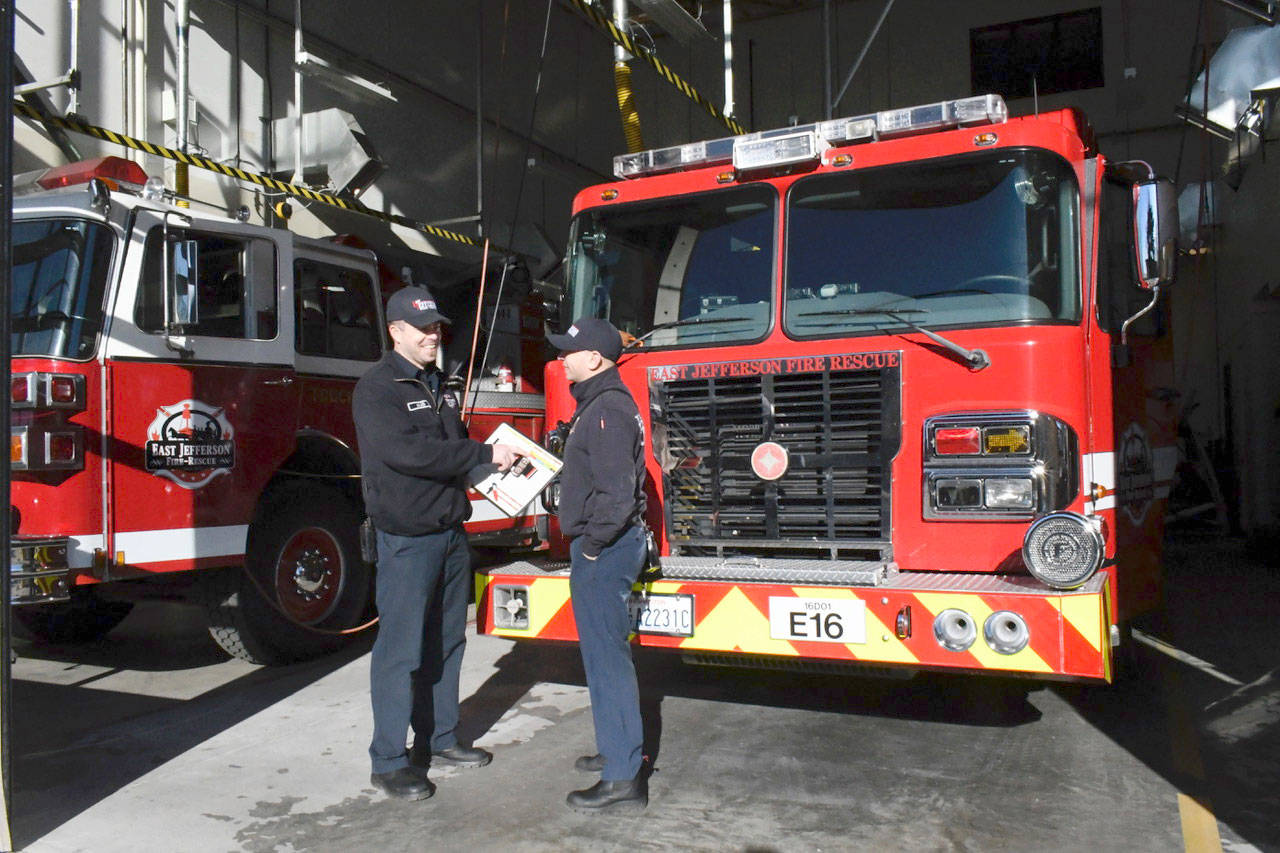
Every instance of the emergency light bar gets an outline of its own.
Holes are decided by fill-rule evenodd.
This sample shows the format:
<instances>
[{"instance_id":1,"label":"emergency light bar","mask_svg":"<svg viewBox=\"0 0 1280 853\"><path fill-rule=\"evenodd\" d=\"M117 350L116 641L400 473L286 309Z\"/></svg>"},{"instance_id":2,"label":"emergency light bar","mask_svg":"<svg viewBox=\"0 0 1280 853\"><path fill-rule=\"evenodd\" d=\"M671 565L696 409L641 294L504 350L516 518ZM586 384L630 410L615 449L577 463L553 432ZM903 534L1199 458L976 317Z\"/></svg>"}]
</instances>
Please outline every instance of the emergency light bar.
<instances>
[{"instance_id":1,"label":"emergency light bar","mask_svg":"<svg viewBox=\"0 0 1280 853\"><path fill-rule=\"evenodd\" d=\"M622 179L705 166L732 163L736 170L745 171L815 161L830 147L971 125L1004 123L1008 117L1007 106L1000 95L985 95L821 122L620 155L614 158L614 175Z\"/></svg>"}]
</instances>

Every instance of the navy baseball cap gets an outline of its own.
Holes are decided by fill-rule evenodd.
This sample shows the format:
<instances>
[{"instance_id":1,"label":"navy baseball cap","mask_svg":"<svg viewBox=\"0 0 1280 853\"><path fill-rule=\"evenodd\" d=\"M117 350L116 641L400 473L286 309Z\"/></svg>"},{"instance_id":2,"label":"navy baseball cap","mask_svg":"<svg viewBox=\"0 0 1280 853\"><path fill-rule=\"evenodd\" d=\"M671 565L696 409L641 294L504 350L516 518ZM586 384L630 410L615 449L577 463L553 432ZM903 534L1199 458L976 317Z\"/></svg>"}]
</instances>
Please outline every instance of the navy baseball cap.
<instances>
[{"instance_id":1,"label":"navy baseball cap","mask_svg":"<svg viewBox=\"0 0 1280 853\"><path fill-rule=\"evenodd\" d=\"M406 286L392 294L387 301L386 310L386 322L403 321L417 328L421 328L437 322L448 324L452 322L438 310L437 303L428 290L419 286Z\"/></svg>"},{"instance_id":2,"label":"navy baseball cap","mask_svg":"<svg viewBox=\"0 0 1280 853\"><path fill-rule=\"evenodd\" d=\"M595 351L609 361L617 361L623 350L622 338L618 329L606 319L591 317L582 317L577 320L562 334L547 334L547 340L561 352L569 353L579 351Z\"/></svg>"}]
</instances>

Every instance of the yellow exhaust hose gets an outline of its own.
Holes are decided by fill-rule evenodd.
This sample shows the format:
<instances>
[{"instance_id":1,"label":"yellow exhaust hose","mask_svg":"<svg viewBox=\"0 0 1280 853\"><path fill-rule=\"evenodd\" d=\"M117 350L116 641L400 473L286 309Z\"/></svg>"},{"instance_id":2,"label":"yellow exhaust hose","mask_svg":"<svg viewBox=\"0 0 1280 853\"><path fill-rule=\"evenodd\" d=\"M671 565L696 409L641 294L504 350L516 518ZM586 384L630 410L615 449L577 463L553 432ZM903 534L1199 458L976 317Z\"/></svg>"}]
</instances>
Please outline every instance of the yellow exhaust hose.
<instances>
[{"instance_id":1,"label":"yellow exhaust hose","mask_svg":"<svg viewBox=\"0 0 1280 853\"><path fill-rule=\"evenodd\" d=\"M630 79L630 68L626 62L615 62L614 69L615 86L624 135L628 151L633 153L644 150L639 118L634 102Z\"/></svg>"}]
</instances>

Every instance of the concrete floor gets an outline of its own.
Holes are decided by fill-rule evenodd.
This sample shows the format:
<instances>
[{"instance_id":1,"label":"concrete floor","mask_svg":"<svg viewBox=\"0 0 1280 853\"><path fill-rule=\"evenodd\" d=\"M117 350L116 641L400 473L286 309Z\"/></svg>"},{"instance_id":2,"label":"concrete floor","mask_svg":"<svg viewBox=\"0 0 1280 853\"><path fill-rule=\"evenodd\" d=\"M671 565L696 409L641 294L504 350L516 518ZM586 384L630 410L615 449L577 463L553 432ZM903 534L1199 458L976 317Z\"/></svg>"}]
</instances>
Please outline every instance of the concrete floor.
<instances>
[{"instance_id":1,"label":"concrete floor","mask_svg":"<svg viewBox=\"0 0 1280 853\"><path fill-rule=\"evenodd\" d=\"M638 655L653 774L649 811L631 819L576 815L563 806L564 793L594 780L571 769L574 756L594 750L587 696L576 650L472 636L463 670L463 736L496 752L489 768L433 772L439 793L420 804L387 800L368 785L367 641L324 661L267 670L226 659L205 636L198 613L176 604L144 604L104 640L78 648L38 648L18 640L13 689L13 832L15 844L30 851L551 850L1200 850L1280 850L1280 638L1274 629L1280 565L1249 556L1238 543L1184 537L1170 550L1168 607L1142 624L1141 677L1116 687L1049 685L938 677L903 682L694 668L662 655Z\"/></svg>"}]
</instances>

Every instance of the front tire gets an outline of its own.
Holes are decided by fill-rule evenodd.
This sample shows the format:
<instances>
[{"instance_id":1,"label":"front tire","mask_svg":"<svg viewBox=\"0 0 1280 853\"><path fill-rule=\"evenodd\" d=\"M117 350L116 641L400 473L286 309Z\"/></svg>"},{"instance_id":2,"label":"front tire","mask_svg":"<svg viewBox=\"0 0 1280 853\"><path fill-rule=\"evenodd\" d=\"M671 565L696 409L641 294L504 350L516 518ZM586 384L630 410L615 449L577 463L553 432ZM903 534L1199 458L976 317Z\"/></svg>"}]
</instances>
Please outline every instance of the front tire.
<instances>
[{"instance_id":1,"label":"front tire","mask_svg":"<svg viewBox=\"0 0 1280 853\"><path fill-rule=\"evenodd\" d=\"M210 579L206 603L211 637L229 654L256 664L279 665L312 658L339 649L351 635L337 633L355 626L368 608L371 570L361 556L358 540L359 512L341 493L329 488L297 484L284 488L269 499L251 533L245 569L227 571Z\"/></svg>"}]
</instances>

